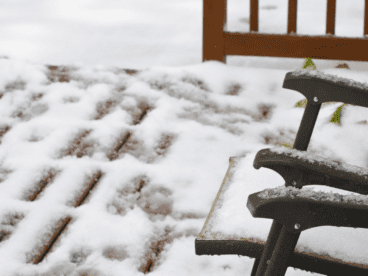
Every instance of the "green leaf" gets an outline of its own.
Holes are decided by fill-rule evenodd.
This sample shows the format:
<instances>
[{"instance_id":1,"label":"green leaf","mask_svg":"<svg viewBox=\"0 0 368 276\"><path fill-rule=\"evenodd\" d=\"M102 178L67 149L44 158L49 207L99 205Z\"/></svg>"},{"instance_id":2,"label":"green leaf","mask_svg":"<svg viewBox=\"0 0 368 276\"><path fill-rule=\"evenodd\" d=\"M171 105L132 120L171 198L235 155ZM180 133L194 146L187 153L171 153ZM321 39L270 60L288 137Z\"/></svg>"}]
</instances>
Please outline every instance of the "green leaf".
<instances>
[{"instance_id":1,"label":"green leaf","mask_svg":"<svg viewBox=\"0 0 368 276\"><path fill-rule=\"evenodd\" d=\"M340 125L341 125L340 123L341 111L343 106L347 105L348 104L344 104L340 106L339 106L333 114L333 116L331 118L330 122Z\"/></svg>"},{"instance_id":2,"label":"green leaf","mask_svg":"<svg viewBox=\"0 0 368 276\"><path fill-rule=\"evenodd\" d=\"M311 58L305 58L305 62L303 66L303 69L309 69L316 70L316 67Z\"/></svg>"},{"instance_id":3,"label":"green leaf","mask_svg":"<svg viewBox=\"0 0 368 276\"><path fill-rule=\"evenodd\" d=\"M295 104L295 107L300 107L305 108L307 104L307 99L304 99L300 101Z\"/></svg>"},{"instance_id":4,"label":"green leaf","mask_svg":"<svg viewBox=\"0 0 368 276\"><path fill-rule=\"evenodd\" d=\"M330 120L330 122L340 125L341 111L344 105L345 107L348 104L343 104L343 105L339 106L333 114ZM307 104L307 99L302 99L304 100L298 101L295 105L295 107L298 107L305 108ZM335 102L325 102L327 103L323 103L323 106L334 103L337 103ZM365 123L363 122L359 122L363 124Z\"/></svg>"},{"instance_id":5,"label":"green leaf","mask_svg":"<svg viewBox=\"0 0 368 276\"><path fill-rule=\"evenodd\" d=\"M341 64L337 64L339 65L335 66L335 68L339 68L350 69L348 65L349 64L343 63Z\"/></svg>"},{"instance_id":6,"label":"green leaf","mask_svg":"<svg viewBox=\"0 0 368 276\"><path fill-rule=\"evenodd\" d=\"M293 145L288 143L281 143L281 145L287 148L293 149Z\"/></svg>"}]
</instances>

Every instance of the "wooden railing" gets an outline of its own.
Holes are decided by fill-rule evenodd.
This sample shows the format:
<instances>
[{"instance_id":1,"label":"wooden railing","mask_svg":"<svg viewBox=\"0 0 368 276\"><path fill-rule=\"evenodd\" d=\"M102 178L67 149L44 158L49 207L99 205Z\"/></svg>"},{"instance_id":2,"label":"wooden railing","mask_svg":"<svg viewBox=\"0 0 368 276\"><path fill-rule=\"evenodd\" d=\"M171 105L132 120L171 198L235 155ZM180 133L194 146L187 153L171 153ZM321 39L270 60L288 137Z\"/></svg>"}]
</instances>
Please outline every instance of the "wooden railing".
<instances>
[{"instance_id":1,"label":"wooden railing","mask_svg":"<svg viewBox=\"0 0 368 276\"><path fill-rule=\"evenodd\" d=\"M297 0L289 0L288 11L288 23L287 34L274 34L258 33L258 0L250 0L250 33L229 32L225 31L224 28L226 21L227 0L203 0L203 61L210 60L216 60L226 63L226 55L233 55L260 56L295 58L303 58L307 57L317 59L343 60L360 61L368 61L368 0L365 0L364 27L364 31L363 38L335 37L335 17L336 0L327 0L327 8L326 35L313 36L299 35L296 34L297 15Z\"/></svg>"}]
</instances>

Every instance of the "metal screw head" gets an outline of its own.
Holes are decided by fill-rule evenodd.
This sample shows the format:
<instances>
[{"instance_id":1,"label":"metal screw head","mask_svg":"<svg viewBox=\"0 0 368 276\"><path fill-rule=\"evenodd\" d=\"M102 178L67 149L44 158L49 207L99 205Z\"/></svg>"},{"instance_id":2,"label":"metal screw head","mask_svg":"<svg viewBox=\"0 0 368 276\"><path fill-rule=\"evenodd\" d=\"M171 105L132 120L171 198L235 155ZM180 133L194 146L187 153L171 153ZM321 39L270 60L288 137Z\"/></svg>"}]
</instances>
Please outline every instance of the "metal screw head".
<instances>
[{"instance_id":1,"label":"metal screw head","mask_svg":"<svg viewBox=\"0 0 368 276\"><path fill-rule=\"evenodd\" d=\"M296 181L293 181L292 184L294 186L297 184Z\"/></svg>"},{"instance_id":2,"label":"metal screw head","mask_svg":"<svg viewBox=\"0 0 368 276\"><path fill-rule=\"evenodd\" d=\"M317 102L318 100L318 98L316 97L314 97L314 101Z\"/></svg>"},{"instance_id":3,"label":"metal screw head","mask_svg":"<svg viewBox=\"0 0 368 276\"><path fill-rule=\"evenodd\" d=\"M299 225L298 223L294 225L295 230L296 229L300 229L300 223Z\"/></svg>"}]
</instances>

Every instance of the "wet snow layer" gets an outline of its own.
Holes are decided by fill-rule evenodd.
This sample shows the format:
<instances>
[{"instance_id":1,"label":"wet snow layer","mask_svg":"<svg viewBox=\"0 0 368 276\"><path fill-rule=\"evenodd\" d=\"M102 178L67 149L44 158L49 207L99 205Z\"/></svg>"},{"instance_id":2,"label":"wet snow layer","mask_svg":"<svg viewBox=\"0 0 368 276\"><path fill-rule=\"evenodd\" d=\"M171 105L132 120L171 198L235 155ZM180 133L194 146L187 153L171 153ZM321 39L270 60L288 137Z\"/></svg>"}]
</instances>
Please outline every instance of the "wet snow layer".
<instances>
[{"instance_id":1,"label":"wet snow layer","mask_svg":"<svg viewBox=\"0 0 368 276\"><path fill-rule=\"evenodd\" d=\"M298 76L302 75L306 76L315 77L319 79L332 81L339 84L349 85L350 86L356 88L364 89L368 91L368 84L367 82L361 83L363 82L358 82L351 79L340 77L335 75L327 74L321 71L317 70L307 70L299 69L301 70L297 70L293 71L292 75L294 76Z\"/></svg>"},{"instance_id":2,"label":"wet snow layer","mask_svg":"<svg viewBox=\"0 0 368 276\"><path fill-rule=\"evenodd\" d=\"M297 157L300 159L307 161L310 163L318 162L331 168L338 170L343 170L348 172L352 172L361 175L367 175L368 178L368 168L351 165L345 162L333 160L333 159L316 155L308 152L284 147L275 147L271 149L270 150L270 151L278 153L284 153L288 155L288 156Z\"/></svg>"},{"instance_id":3,"label":"wet snow layer","mask_svg":"<svg viewBox=\"0 0 368 276\"><path fill-rule=\"evenodd\" d=\"M311 199L315 200L336 202L345 203L357 204L362 205L368 205L368 196L362 195L353 194L343 195L336 193L330 192L328 193L320 191L314 191L314 188L305 188L300 189L292 187L281 186L271 189L267 189L258 194L258 196L264 199L283 197L289 197L293 198L298 197L302 197Z\"/></svg>"}]
</instances>

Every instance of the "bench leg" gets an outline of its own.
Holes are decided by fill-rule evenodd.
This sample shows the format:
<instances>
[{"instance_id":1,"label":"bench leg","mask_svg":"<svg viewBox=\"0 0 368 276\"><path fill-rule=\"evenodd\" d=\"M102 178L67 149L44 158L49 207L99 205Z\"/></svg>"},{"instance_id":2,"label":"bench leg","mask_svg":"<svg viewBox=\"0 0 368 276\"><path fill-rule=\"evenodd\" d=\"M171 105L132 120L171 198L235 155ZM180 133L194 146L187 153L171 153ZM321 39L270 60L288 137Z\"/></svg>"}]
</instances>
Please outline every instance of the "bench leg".
<instances>
[{"instance_id":1,"label":"bench leg","mask_svg":"<svg viewBox=\"0 0 368 276\"><path fill-rule=\"evenodd\" d=\"M266 272L264 276L284 276L288 267L288 262L291 256L294 252L296 245L300 235L300 233L292 233L287 231L284 226L281 231L280 235L270 261Z\"/></svg>"},{"instance_id":2,"label":"bench leg","mask_svg":"<svg viewBox=\"0 0 368 276\"><path fill-rule=\"evenodd\" d=\"M251 274L251 276L256 276L257 271L261 258L256 258L256 259L253 266Z\"/></svg>"},{"instance_id":3,"label":"bench leg","mask_svg":"<svg viewBox=\"0 0 368 276\"><path fill-rule=\"evenodd\" d=\"M274 220L271 227L261 258L258 265L255 261L253 268L251 276L263 276L265 273L267 269L267 261L270 260L278 239L283 226L279 223ZM255 273L256 271L256 274L252 274Z\"/></svg>"},{"instance_id":4,"label":"bench leg","mask_svg":"<svg viewBox=\"0 0 368 276\"><path fill-rule=\"evenodd\" d=\"M298 130L294 144L293 148L298 150L305 151L307 150L310 140L321 106L321 104L314 104L308 101L304 112L303 117ZM282 228L282 224L278 223L274 220L263 251L260 261L256 260L253 266L252 275L260 276L264 276L267 270L267 261L271 259ZM295 241L295 244L292 250L294 250L295 246L300 234L299 233L298 237L294 237ZM284 275L286 271L287 267L286 265L284 274L276 274L279 275Z\"/></svg>"}]
</instances>

